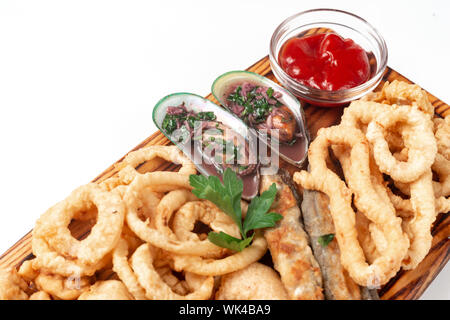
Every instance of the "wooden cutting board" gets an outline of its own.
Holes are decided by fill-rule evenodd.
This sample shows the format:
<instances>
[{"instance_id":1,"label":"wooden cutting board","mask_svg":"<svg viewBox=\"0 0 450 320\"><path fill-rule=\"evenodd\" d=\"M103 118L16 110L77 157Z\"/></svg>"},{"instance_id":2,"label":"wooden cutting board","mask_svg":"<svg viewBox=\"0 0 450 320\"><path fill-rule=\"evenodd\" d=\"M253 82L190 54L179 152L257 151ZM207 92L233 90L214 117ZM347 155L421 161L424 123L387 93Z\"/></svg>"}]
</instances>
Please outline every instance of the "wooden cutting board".
<instances>
[{"instance_id":1,"label":"wooden cutting board","mask_svg":"<svg viewBox=\"0 0 450 320\"><path fill-rule=\"evenodd\" d=\"M400 271L396 277L379 290L380 296L384 299L396 299L400 300L411 299L418 299L448 261L450 257L450 214L446 213L438 216L432 229L433 239L432 248L427 256L416 269L408 271ZM321 108L310 105L306 105L304 109L309 132L312 139L316 136L318 129L339 123L343 108ZM31 244L31 231L0 257L0 267L7 267L20 265L23 261L32 257ZM178 167L163 160L157 159L139 166L139 171L175 170ZM247 69L248 70L265 76L277 82L271 70L268 57L265 57ZM150 136L131 151L150 145L167 145L171 142L159 131ZM429 93L430 100L435 108L436 116L445 116L450 114L450 106ZM380 86L386 81L401 80L411 83L412 82L392 69L387 68ZM117 174L113 164L92 181L99 182ZM89 228L81 223L74 227L73 233L79 238L86 234ZM285 163L281 165L291 171L299 170ZM218 103L210 93L206 98Z\"/></svg>"}]
</instances>

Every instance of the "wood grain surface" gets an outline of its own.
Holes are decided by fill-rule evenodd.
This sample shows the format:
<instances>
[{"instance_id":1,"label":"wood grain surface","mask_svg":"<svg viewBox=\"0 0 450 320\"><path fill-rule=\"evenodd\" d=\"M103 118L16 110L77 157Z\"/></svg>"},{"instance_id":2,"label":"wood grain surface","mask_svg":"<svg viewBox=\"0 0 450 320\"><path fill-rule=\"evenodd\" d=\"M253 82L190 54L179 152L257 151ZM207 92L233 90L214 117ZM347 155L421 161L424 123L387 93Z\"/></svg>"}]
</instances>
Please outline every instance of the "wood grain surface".
<instances>
[{"instance_id":1,"label":"wood grain surface","mask_svg":"<svg viewBox=\"0 0 450 320\"><path fill-rule=\"evenodd\" d=\"M427 256L416 269L407 271L400 271L390 282L380 289L380 296L384 299L395 299L399 300L410 299L418 299L448 261L450 257L450 214L440 214L435 222L432 230L433 238L432 248ZM339 123L343 108L323 108L305 104L304 109L309 132L313 140L319 128L325 127ZM24 260L32 258L31 243L31 230L0 257L0 267L19 266ZM159 170L176 170L176 166L159 159L140 165L138 171L145 172ZM265 76L277 82L271 70L268 57L265 57L247 69L248 70ZM155 132L132 150L130 152L146 146L155 145L167 145L171 142L160 132ZM435 108L436 116L445 116L450 114L450 106L429 93L430 100ZM379 87L386 81L400 80L412 82L388 67L384 75L383 80ZM116 168L112 165L92 181L100 182L116 174ZM82 224L74 225L73 234L80 239L88 231L88 227ZM283 164L291 172L299 169ZM206 98L218 103L210 93ZM120 162L123 158L116 162Z\"/></svg>"}]
</instances>

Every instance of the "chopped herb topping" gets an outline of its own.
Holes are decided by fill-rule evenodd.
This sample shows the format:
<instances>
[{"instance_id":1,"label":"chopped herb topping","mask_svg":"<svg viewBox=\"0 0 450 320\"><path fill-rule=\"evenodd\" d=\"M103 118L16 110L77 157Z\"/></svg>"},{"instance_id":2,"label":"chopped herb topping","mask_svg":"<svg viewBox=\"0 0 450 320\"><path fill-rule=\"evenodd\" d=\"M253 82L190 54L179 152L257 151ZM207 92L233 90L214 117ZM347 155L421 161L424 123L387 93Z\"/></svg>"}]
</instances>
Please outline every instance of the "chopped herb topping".
<instances>
[{"instance_id":1,"label":"chopped herb topping","mask_svg":"<svg viewBox=\"0 0 450 320\"><path fill-rule=\"evenodd\" d=\"M318 238L318 243L323 247L329 246L327 245L333 240L335 235L333 234L325 234L327 235L323 235Z\"/></svg>"},{"instance_id":2,"label":"chopped herb topping","mask_svg":"<svg viewBox=\"0 0 450 320\"><path fill-rule=\"evenodd\" d=\"M269 87L269 88L259 86L255 86L245 82L243 85L237 87L232 93L228 95L227 100L232 103L241 107L237 108L232 108L232 111L247 123L249 122L249 117L252 117L252 123L261 123L265 121L274 107L279 107L283 104L274 97L275 92L273 88Z\"/></svg>"}]
</instances>

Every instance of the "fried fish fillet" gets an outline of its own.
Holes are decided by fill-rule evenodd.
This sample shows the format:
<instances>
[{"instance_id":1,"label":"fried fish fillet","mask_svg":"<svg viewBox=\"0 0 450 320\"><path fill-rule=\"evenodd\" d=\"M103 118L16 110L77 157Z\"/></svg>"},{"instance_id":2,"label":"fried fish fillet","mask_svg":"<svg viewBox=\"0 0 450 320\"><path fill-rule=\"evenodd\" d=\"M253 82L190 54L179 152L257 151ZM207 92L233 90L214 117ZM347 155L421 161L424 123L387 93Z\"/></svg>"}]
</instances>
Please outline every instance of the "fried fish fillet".
<instances>
[{"instance_id":1,"label":"fried fish fillet","mask_svg":"<svg viewBox=\"0 0 450 320\"><path fill-rule=\"evenodd\" d=\"M316 260L309 245L309 239L300 221L300 210L296 200L292 191L279 175L262 176L261 183L261 192L267 190L273 182L277 185L278 193L271 210L282 215L283 219L280 220L275 227L267 229L264 235L268 243L269 248L275 268L279 273L290 299L307 300L319 300L324 299L322 291L322 278L319 265Z\"/></svg>"},{"instance_id":2,"label":"fried fish fillet","mask_svg":"<svg viewBox=\"0 0 450 320\"><path fill-rule=\"evenodd\" d=\"M358 286L350 277L340 262L340 251L336 240L332 240L328 245L322 246L318 240L321 236L335 233L334 224L329 209L329 199L325 194L315 191L303 190L302 215L305 228L310 237L314 254L320 266L323 278L325 298L329 300L376 300L378 297L376 290L368 290L367 288Z\"/></svg>"}]
</instances>

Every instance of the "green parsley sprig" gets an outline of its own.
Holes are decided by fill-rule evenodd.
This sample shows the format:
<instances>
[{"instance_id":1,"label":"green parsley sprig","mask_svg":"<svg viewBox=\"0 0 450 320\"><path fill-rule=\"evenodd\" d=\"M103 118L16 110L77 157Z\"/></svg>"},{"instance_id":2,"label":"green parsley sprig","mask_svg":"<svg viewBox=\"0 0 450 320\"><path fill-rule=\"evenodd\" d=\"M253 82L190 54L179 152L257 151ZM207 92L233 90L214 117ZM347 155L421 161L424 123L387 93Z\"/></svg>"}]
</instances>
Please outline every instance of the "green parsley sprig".
<instances>
[{"instance_id":1,"label":"green parsley sprig","mask_svg":"<svg viewBox=\"0 0 450 320\"><path fill-rule=\"evenodd\" d=\"M239 228L242 239L238 239L223 232L209 232L208 237L209 241L218 246L230 249L234 251L241 251L250 244L253 239L255 232L251 233L252 230L274 226L278 220L282 219L282 215L274 212L268 212L275 198L277 191L275 183L272 184L269 189L264 192L258 197L253 198L249 205L245 219L242 222L241 197L243 190L243 184L242 180L238 178L235 172L228 167L223 174L223 184L217 176L212 176L207 177L199 175L190 175L190 184L193 188L192 192L199 198L209 200L229 216L230 216Z\"/></svg>"}]
</instances>

